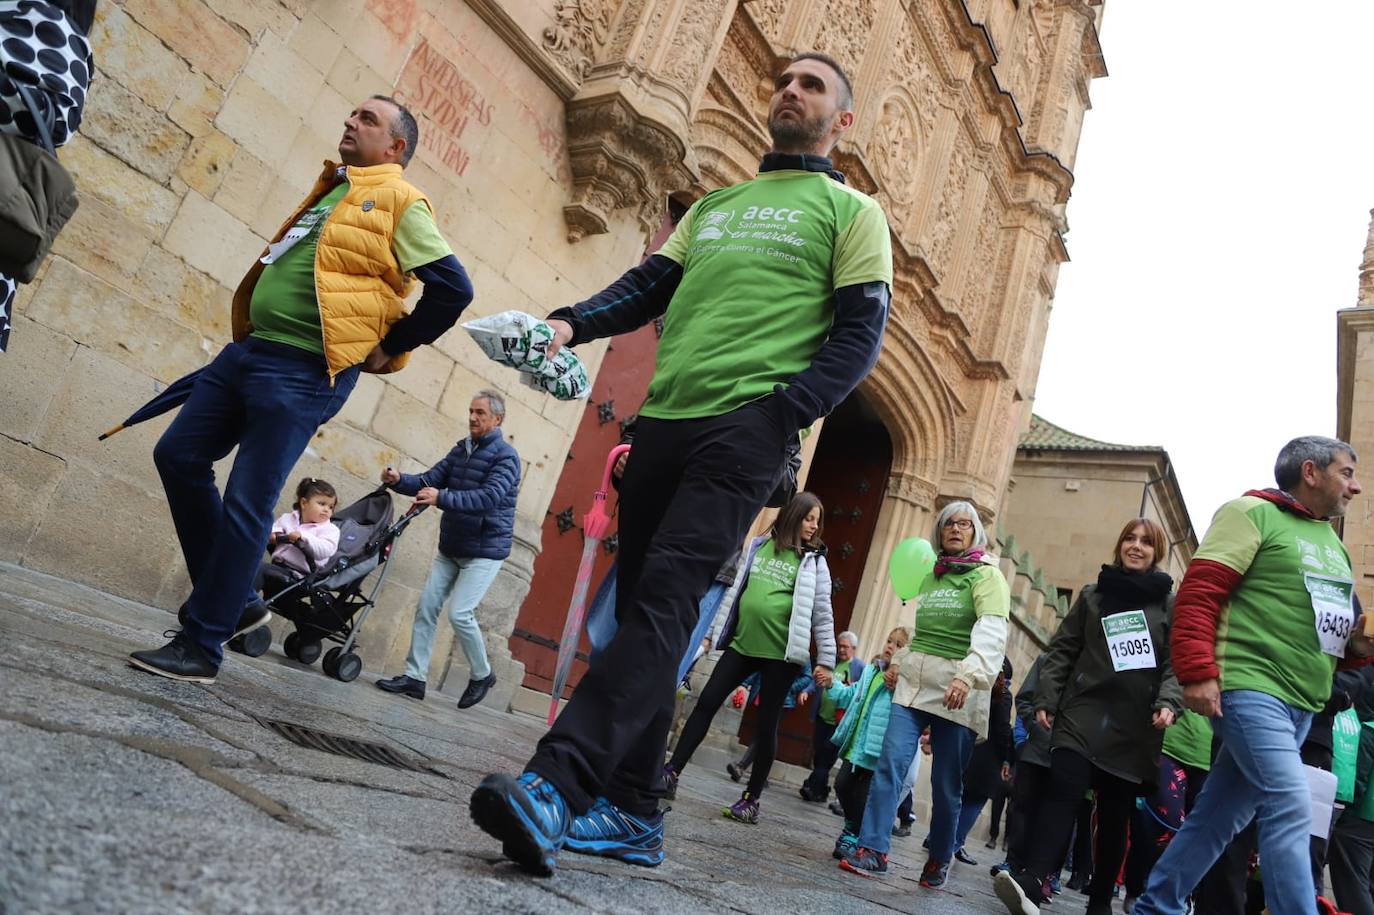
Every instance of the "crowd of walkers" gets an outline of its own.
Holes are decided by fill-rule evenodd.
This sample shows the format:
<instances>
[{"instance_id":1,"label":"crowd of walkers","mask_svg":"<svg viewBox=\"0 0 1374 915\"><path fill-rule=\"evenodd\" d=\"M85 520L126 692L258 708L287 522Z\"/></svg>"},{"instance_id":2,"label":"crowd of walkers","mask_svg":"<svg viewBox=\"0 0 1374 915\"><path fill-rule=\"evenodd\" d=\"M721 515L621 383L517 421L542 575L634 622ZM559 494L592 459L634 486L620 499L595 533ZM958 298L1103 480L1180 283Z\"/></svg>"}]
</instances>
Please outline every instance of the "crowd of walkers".
<instances>
[{"instance_id":1,"label":"crowd of walkers","mask_svg":"<svg viewBox=\"0 0 1374 915\"><path fill-rule=\"evenodd\" d=\"M810 51L793 58L776 78L766 120L772 144L753 179L710 192L691 206L663 247L601 291L546 318L554 338L546 354L662 321L655 368L629 455L615 470L620 491L617 571L598 597L590 666L522 772L485 776L469 802L473 818L524 871L548 877L564 850L654 867L665 859L663 797L672 795L719 707L747 680L759 720L753 747L731 774L748 783L726 817L758 825L784 708L807 703L815 714L813 771L800 790L804 801L825 802L831 768L844 822L833 852L844 872L875 879L887 873L893 835L910 831L916 775L928 767L932 799L920 886L943 887L953 862L974 863L965 844L988 801L994 802L992 842L1009 796L1005 860L992 868L993 889L1013 915L1033 915L1064 889L1083 889L1089 915L1109 912L1122 887L1132 915L1268 911L1288 915L1320 910L1328 864L1337 904L1355 915L1374 915L1374 667L1348 555L1333 525L1360 490L1351 446L1318 436L1295 439L1279 453L1273 489L1253 490L1221 507L1178 588L1161 568L1172 547L1156 522L1131 519L1017 689L1006 657L1012 598L974 504L942 501L929 535L937 560L875 659L863 664L853 633L835 633L820 499L794 491L801 432L832 411L870 373L882 350L892 282L891 232L879 201L849 187L828 154L854 123L853 86L837 61ZM422 193L401 177L419 139L414 117L396 100L379 96L362 101L345 120L339 153L234 296L234 341L204 370L154 452L194 586L169 644L130 656L135 667L179 681L214 683L225 641L271 618L253 607L251 585L266 545L295 550L334 508L334 494L306 480L295 513L274 528L271 509L309 438L343 406L360 374L402 370L409 352L446 332L474 296ZM447 600L473 675L463 703L478 703L495 681L470 614L508 550L520 462L499 435L504 401L486 390L470 406L469 437L426 475L382 471L382 482L446 512L435 565L418 611L406 673L378 686L421 699L437 614ZM683 673L708 649L720 654L670 757L667 745ZM66 22L65 6L0 0L0 12ZM783 505L769 535L743 542L764 503ZM14 113L20 77L7 67L0 102ZM0 349L14 281L0 273ZM238 447L222 496L211 465ZM64 136L74 130L84 87L71 89ZM1320 805L1312 788L1335 782L1335 803ZM401 306L417 278L425 290L408 315ZM82 61L89 48L74 32L67 43Z\"/></svg>"}]
</instances>

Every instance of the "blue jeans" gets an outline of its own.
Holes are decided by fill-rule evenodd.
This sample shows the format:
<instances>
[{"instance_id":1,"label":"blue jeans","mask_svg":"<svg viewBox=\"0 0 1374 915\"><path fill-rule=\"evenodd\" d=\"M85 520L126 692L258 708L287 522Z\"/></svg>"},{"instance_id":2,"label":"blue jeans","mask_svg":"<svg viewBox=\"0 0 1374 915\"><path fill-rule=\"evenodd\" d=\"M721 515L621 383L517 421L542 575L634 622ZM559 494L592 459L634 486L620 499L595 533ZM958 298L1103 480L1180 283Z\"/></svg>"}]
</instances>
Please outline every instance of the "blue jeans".
<instances>
[{"instance_id":1,"label":"blue jeans","mask_svg":"<svg viewBox=\"0 0 1374 915\"><path fill-rule=\"evenodd\" d=\"M955 849L964 847L968 836L987 803L987 798L980 798L975 800L962 800L960 808L954 846Z\"/></svg>"},{"instance_id":2,"label":"blue jeans","mask_svg":"<svg viewBox=\"0 0 1374 915\"><path fill-rule=\"evenodd\" d=\"M1221 693L1222 716L1211 720L1223 743L1194 808L1151 872L1144 895L1136 902L1135 915L1182 915L1186 899L1231 841L1254 816L1257 820L1265 897L1269 910L1284 915L1314 911L1315 889L1309 857L1310 791L1299 751L1309 729L1313 713L1293 707L1272 696L1255 691L1233 690Z\"/></svg>"},{"instance_id":3,"label":"blue jeans","mask_svg":"<svg viewBox=\"0 0 1374 915\"><path fill-rule=\"evenodd\" d=\"M617 566L613 563L596 591L588 610L585 625L591 648L590 658L595 659L608 646L618 630L618 622L615 613ZM690 671L696 658L697 648L708 632L727 588L723 583L713 582L698 604L698 618L686 652L680 662L676 683L681 683Z\"/></svg>"},{"instance_id":4,"label":"blue jeans","mask_svg":"<svg viewBox=\"0 0 1374 915\"><path fill-rule=\"evenodd\" d=\"M341 372L331 384L323 357L293 347L251 339L227 345L203 371L184 406L154 448L154 456L192 583L184 631L216 665L222 660L222 643L229 639L251 592L251 587L269 536L277 500L289 473L318 428L338 412L354 388L359 370L356 366ZM216 486L212 463L228 455L237 446L238 450L222 496Z\"/></svg>"},{"instance_id":5,"label":"blue jeans","mask_svg":"<svg viewBox=\"0 0 1374 915\"><path fill-rule=\"evenodd\" d=\"M449 601L449 619L468 662L471 679L482 680L491 674L483 637L474 612L502 566L504 560L479 558L452 559L439 553L435 557L418 603L406 666L406 675L414 680L426 681L429 667L438 615L445 601Z\"/></svg>"},{"instance_id":6,"label":"blue jeans","mask_svg":"<svg viewBox=\"0 0 1374 915\"><path fill-rule=\"evenodd\" d=\"M919 747L920 733L928 726L931 730L932 819L930 826L930 857L941 862L949 862L953 856L962 792L962 777L975 743L974 731L929 712L894 704L865 808L859 846L881 853L889 852L892 823L905 790L905 778Z\"/></svg>"}]
</instances>

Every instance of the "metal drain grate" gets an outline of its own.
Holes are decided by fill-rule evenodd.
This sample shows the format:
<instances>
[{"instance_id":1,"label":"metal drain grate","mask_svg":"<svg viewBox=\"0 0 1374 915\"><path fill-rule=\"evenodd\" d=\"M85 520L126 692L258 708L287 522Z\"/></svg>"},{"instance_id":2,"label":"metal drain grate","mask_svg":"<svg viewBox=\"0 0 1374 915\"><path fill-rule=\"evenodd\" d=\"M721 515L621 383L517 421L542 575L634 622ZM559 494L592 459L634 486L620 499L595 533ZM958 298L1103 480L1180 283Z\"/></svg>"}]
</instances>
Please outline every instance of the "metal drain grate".
<instances>
[{"instance_id":1,"label":"metal drain grate","mask_svg":"<svg viewBox=\"0 0 1374 915\"><path fill-rule=\"evenodd\" d=\"M254 716L258 723L295 744L305 748L356 759L400 770L436 775L446 778L450 777L430 765L428 758L410 756L384 744L356 739L285 721Z\"/></svg>"}]
</instances>

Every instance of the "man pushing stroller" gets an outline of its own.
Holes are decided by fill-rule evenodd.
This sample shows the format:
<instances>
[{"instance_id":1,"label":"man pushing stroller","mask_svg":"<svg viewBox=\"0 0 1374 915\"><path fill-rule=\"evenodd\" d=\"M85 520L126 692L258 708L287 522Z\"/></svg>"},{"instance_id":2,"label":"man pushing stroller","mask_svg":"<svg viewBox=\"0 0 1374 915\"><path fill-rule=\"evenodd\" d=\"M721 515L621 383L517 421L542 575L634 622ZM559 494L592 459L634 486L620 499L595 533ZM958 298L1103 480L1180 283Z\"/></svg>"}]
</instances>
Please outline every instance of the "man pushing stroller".
<instances>
[{"instance_id":1,"label":"man pushing stroller","mask_svg":"<svg viewBox=\"0 0 1374 915\"><path fill-rule=\"evenodd\" d=\"M417 606L405 674L376 682L379 689L423 700L439 611L448 601L449 619L469 664L470 680L457 706L463 710L481 702L496 682L474 612L510 552L521 469L519 454L504 438L500 427L506 413L504 399L494 391L480 391L470 403L469 432L438 464L421 474L401 474L389 467L381 472L381 481L397 493L415 496L418 504L435 505L443 511L439 547Z\"/></svg>"}]
</instances>

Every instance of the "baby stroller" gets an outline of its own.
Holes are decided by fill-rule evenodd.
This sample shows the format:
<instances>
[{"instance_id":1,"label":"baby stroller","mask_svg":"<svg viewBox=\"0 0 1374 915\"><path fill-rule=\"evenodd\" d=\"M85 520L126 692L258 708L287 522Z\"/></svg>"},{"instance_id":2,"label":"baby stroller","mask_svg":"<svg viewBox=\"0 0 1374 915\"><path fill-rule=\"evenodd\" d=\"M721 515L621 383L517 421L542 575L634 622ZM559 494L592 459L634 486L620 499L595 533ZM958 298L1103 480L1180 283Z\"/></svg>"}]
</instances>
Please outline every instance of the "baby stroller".
<instances>
[{"instance_id":1,"label":"baby stroller","mask_svg":"<svg viewBox=\"0 0 1374 915\"><path fill-rule=\"evenodd\" d=\"M325 652L322 666L327 674L345 683L356 679L362 668L361 658L355 653L357 634L367 618L384 583L395 544L408 525L426 506L416 505L394 522L391 494L382 487L334 514L333 521L340 529L339 550L317 569L307 550L300 553L312 570L304 575L295 569L275 563L262 568L262 597L272 612L295 624L295 631L287 635L282 645L286 656L308 665L320 658L323 640L340 643ZM229 642L230 649L255 657L266 653L271 641L270 628L264 625ZM364 579L380 565L381 569L369 593L364 594Z\"/></svg>"}]
</instances>

